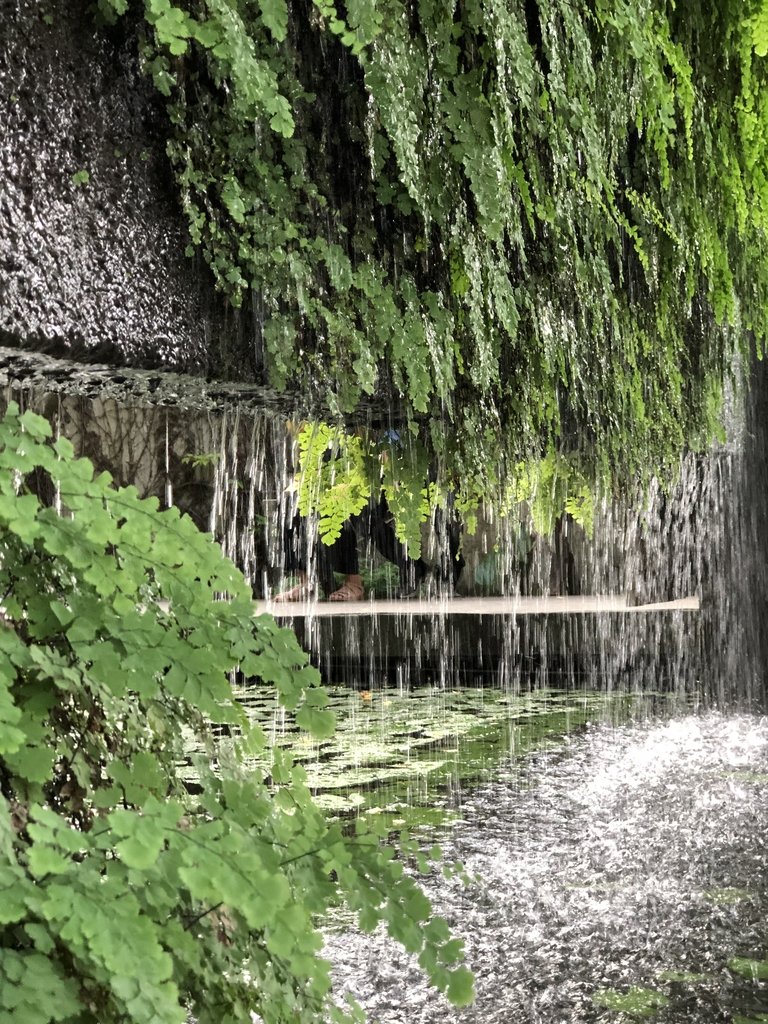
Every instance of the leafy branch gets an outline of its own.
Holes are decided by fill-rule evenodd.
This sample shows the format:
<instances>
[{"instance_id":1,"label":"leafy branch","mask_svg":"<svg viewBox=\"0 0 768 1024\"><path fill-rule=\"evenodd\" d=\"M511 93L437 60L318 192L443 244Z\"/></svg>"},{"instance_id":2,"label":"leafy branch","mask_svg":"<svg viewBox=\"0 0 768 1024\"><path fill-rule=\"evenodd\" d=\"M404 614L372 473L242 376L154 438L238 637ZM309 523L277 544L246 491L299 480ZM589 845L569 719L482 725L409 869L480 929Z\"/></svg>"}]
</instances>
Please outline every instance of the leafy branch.
<instances>
[{"instance_id":1,"label":"leafy branch","mask_svg":"<svg viewBox=\"0 0 768 1024\"><path fill-rule=\"evenodd\" d=\"M203 1024L250 1022L255 1013L267 1024L354 1019L331 1005L329 966L316 955L322 943L317 922L340 903L393 922L402 940L425 951L426 971L436 986L460 1003L473 996L467 972L448 957L455 945L414 896L414 882L401 879L379 837L344 836L314 803L302 773L285 753L272 753L269 771L248 769L245 754L266 757L264 736L250 726L230 687L230 673L238 664L254 685L273 686L299 725L326 736L333 726L328 699L293 634L265 616L255 617L249 587L212 541L176 512L163 512L130 489L118 489L52 434L47 421L11 405L0 425L0 592L4 592L4 626L0 633L0 1013L30 1024L97 1018L101 1024L183 1024L190 1011ZM184 772L190 747L216 751L216 724L241 728L234 758L196 758L194 793ZM66 496L65 519L37 495L30 481L46 472ZM194 925L209 916L218 926L197 931Z\"/></svg>"}]
</instances>

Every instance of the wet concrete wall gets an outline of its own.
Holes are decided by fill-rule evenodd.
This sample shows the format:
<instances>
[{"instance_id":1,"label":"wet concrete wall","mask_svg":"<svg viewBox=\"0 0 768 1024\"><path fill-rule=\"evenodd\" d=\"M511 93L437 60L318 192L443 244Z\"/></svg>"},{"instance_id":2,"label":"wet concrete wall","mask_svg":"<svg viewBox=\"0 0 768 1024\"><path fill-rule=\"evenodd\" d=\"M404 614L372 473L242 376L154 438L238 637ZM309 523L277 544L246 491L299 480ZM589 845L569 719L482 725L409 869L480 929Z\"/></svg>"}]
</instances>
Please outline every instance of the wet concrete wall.
<instances>
[{"instance_id":1,"label":"wet concrete wall","mask_svg":"<svg viewBox=\"0 0 768 1024\"><path fill-rule=\"evenodd\" d=\"M162 366L225 377L237 366L240 376L249 369L237 343L237 323L214 293L205 266L183 254L189 240L165 154L164 115L152 85L139 73L134 44L125 40L121 30L96 30L85 0L0 0L0 342L60 355L148 367Z\"/></svg>"}]
</instances>

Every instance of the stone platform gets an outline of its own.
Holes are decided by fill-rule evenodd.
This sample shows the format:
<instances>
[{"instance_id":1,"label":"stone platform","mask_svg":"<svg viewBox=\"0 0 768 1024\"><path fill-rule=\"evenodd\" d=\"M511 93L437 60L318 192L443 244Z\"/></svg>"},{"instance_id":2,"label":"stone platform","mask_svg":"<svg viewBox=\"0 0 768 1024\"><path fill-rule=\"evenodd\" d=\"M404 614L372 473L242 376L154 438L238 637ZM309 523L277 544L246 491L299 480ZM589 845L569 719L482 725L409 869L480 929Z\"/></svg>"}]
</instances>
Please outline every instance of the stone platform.
<instances>
[{"instance_id":1,"label":"stone platform","mask_svg":"<svg viewBox=\"0 0 768 1024\"><path fill-rule=\"evenodd\" d=\"M350 602L311 601L283 603L272 601L258 602L260 611L268 612L277 618L322 618L356 616L480 616L500 616L622 613L633 614L647 612L700 611L700 600L696 595L670 601L641 604L632 604L626 595L581 595L583 596L438 598L434 599L404 600L372 599Z\"/></svg>"}]
</instances>

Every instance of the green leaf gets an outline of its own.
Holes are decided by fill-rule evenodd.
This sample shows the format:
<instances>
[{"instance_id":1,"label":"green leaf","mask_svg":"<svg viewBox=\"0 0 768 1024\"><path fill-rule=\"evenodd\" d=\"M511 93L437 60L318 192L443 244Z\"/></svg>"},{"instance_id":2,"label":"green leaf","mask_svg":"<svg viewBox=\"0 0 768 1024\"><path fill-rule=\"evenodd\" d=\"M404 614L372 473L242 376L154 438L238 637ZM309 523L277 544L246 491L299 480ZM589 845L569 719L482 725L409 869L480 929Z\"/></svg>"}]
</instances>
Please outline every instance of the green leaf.
<instances>
[{"instance_id":1,"label":"green leaf","mask_svg":"<svg viewBox=\"0 0 768 1024\"><path fill-rule=\"evenodd\" d=\"M409 917L416 921L423 921L428 920L431 915L431 903L427 898L420 890L416 889L404 902L404 908Z\"/></svg>"},{"instance_id":2,"label":"green leaf","mask_svg":"<svg viewBox=\"0 0 768 1024\"><path fill-rule=\"evenodd\" d=\"M115 846L116 853L128 867L143 871L154 865L157 860L162 844L163 837L159 835L154 836L154 841L146 834L139 834L120 841Z\"/></svg>"},{"instance_id":3,"label":"green leaf","mask_svg":"<svg viewBox=\"0 0 768 1024\"><path fill-rule=\"evenodd\" d=\"M43 417L35 413L31 410L26 410L19 418L19 424L22 430L36 440L41 441L50 438L53 432L50 423ZM10 407L8 412L11 413Z\"/></svg>"},{"instance_id":4,"label":"green leaf","mask_svg":"<svg viewBox=\"0 0 768 1024\"><path fill-rule=\"evenodd\" d=\"M336 724L335 715L330 711L319 710L305 704L297 711L296 720L297 725L319 739L326 738L334 734Z\"/></svg>"},{"instance_id":5,"label":"green leaf","mask_svg":"<svg viewBox=\"0 0 768 1024\"><path fill-rule=\"evenodd\" d=\"M288 18L288 10L285 0L259 0L262 19L276 41L281 42L285 40L287 34Z\"/></svg>"},{"instance_id":6,"label":"green leaf","mask_svg":"<svg viewBox=\"0 0 768 1024\"><path fill-rule=\"evenodd\" d=\"M474 1002L475 996L473 974L463 966L450 972L446 994L450 1002L457 1007L467 1006Z\"/></svg>"},{"instance_id":7,"label":"green leaf","mask_svg":"<svg viewBox=\"0 0 768 1024\"><path fill-rule=\"evenodd\" d=\"M70 870L71 864L69 859L50 847L36 843L29 850L28 859L30 870L34 877L41 878L50 874L65 874Z\"/></svg>"},{"instance_id":8,"label":"green leaf","mask_svg":"<svg viewBox=\"0 0 768 1024\"><path fill-rule=\"evenodd\" d=\"M25 920L29 915L29 905L34 900L34 887L30 880L16 864L7 864L0 862L0 925L14 924Z\"/></svg>"},{"instance_id":9,"label":"green leaf","mask_svg":"<svg viewBox=\"0 0 768 1024\"><path fill-rule=\"evenodd\" d=\"M0 1007L12 1011L15 1019L33 1024L44 1024L44 1022L64 1020L79 1012L80 1006L76 983L70 978L66 978L60 968L38 952L21 953L10 950L0 950Z\"/></svg>"},{"instance_id":10,"label":"green leaf","mask_svg":"<svg viewBox=\"0 0 768 1024\"><path fill-rule=\"evenodd\" d=\"M190 29L195 39L203 46L208 49L212 49L221 42L221 34L217 24L213 21L206 21L204 22L190 22Z\"/></svg>"},{"instance_id":11,"label":"green leaf","mask_svg":"<svg viewBox=\"0 0 768 1024\"><path fill-rule=\"evenodd\" d=\"M166 45L172 55L179 56L187 52L188 45L187 41L194 33L194 24L185 12L178 8L170 6L159 14L153 21L159 44ZM157 12L160 5L152 4L153 8Z\"/></svg>"},{"instance_id":12,"label":"green leaf","mask_svg":"<svg viewBox=\"0 0 768 1024\"><path fill-rule=\"evenodd\" d=\"M7 752L6 759L8 766L13 773L29 782L44 783L50 778L55 757L55 751L45 746L30 746L26 745L13 752Z\"/></svg>"},{"instance_id":13,"label":"green leaf","mask_svg":"<svg viewBox=\"0 0 768 1024\"><path fill-rule=\"evenodd\" d=\"M152 793L164 793L167 789L167 775L160 761L147 751L137 751L130 765L116 760L111 762L107 769L108 774L119 786L127 802L139 806L143 806Z\"/></svg>"},{"instance_id":14,"label":"green leaf","mask_svg":"<svg viewBox=\"0 0 768 1024\"><path fill-rule=\"evenodd\" d=\"M295 129L295 125L290 106L284 97L277 97L274 106L275 108L269 123L271 128L278 134L286 138L292 138Z\"/></svg>"},{"instance_id":15,"label":"green leaf","mask_svg":"<svg viewBox=\"0 0 768 1024\"><path fill-rule=\"evenodd\" d=\"M752 30L752 42L756 55L760 57L765 57L768 53L768 3L762 2L760 8L753 17L751 22Z\"/></svg>"},{"instance_id":16,"label":"green leaf","mask_svg":"<svg viewBox=\"0 0 768 1024\"><path fill-rule=\"evenodd\" d=\"M225 181L222 190L222 200L231 217L239 224L243 224L245 220L245 207L239 185L234 178L228 177Z\"/></svg>"}]
</instances>

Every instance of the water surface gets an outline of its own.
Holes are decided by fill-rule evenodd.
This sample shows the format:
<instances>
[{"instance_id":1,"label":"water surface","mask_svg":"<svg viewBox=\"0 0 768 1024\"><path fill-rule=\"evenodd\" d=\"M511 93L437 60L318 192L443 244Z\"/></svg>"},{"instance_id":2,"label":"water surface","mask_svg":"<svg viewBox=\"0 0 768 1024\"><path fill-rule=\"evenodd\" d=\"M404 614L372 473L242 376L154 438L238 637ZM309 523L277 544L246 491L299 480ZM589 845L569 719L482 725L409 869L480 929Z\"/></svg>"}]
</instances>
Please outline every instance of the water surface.
<instances>
[{"instance_id":1,"label":"water surface","mask_svg":"<svg viewBox=\"0 0 768 1024\"><path fill-rule=\"evenodd\" d=\"M742 977L727 965L733 957L763 958L767 947L768 723L757 717L710 713L620 726L590 724L556 744L508 761L493 781L462 797L459 818L443 847L448 857L459 858L477 879L470 887L436 876L425 882L436 907L466 940L468 960L477 977L478 1001L470 1010L453 1011L422 982L414 961L382 933L366 937L349 930L329 936L327 954L338 966L337 980L356 994L377 1024L407 1024L458 1021L476 1024L558 1024L652 1018L660 1021L712 1024L768 1012L766 985ZM635 997L635 1012L619 1012L627 993Z\"/></svg>"}]
</instances>

